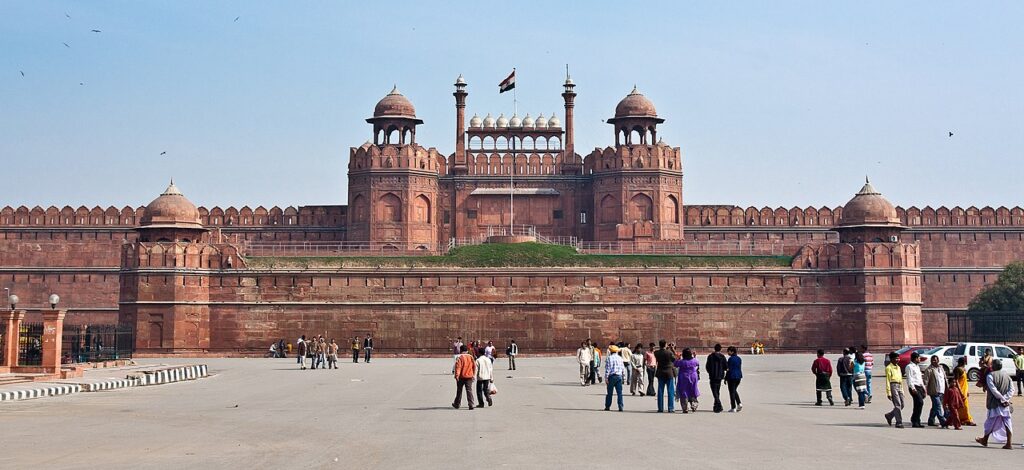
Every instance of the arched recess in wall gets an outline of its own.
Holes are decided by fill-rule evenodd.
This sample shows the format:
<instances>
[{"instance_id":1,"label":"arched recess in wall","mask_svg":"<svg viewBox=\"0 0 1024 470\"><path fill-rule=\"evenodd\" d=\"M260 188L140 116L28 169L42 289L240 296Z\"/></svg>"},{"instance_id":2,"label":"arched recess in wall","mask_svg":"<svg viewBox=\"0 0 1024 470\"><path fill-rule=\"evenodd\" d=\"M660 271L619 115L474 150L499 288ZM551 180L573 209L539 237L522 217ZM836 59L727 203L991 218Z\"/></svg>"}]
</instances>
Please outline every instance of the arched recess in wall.
<instances>
[{"instance_id":1,"label":"arched recess in wall","mask_svg":"<svg viewBox=\"0 0 1024 470\"><path fill-rule=\"evenodd\" d=\"M431 211L431 201L424 195L418 195L413 202L413 212L414 222L422 223L426 223L428 224L432 222Z\"/></svg>"},{"instance_id":2,"label":"arched recess in wall","mask_svg":"<svg viewBox=\"0 0 1024 470\"><path fill-rule=\"evenodd\" d=\"M368 220L368 204L366 199L362 194L357 194L353 200L352 204L353 222L364 222Z\"/></svg>"},{"instance_id":3,"label":"arched recess in wall","mask_svg":"<svg viewBox=\"0 0 1024 470\"><path fill-rule=\"evenodd\" d=\"M387 222L402 222L402 203L399 197L392 193L387 193L380 198L381 220Z\"/></svg>"},{"instance_id":4,"label":"arched recess in wall","mask_svg":"<svg viewBox=\"0 0 1024 470\"><path fill-rule=\"evenodd\" d=\"M629 221L646 221L653 220L653 202L650 197L643 193L638 193L630 199L628 218Z\"/></svg>"},{"instance_id":5,"label":"arched recess in wall","mask_svg":"<svg viewBox=\"0 0 1024 470\"><path fill-rule=\"evenodd\" d=\"M618 214L618 203L612 195L605 195L600 202L600 223L613 223L618 222L619 217Z\"/></svg>"},{"instance_id":6,"label":"arched recess in wall","mask_svg":"<svg viewBox=\"0 0 1024 470\"><path fill-rule=\"evenodd\" d=\"M662 215L662 222L679 224L679 205L677 199L672 195L668 195L663 202Z\"/></svg>"}]
</instances>

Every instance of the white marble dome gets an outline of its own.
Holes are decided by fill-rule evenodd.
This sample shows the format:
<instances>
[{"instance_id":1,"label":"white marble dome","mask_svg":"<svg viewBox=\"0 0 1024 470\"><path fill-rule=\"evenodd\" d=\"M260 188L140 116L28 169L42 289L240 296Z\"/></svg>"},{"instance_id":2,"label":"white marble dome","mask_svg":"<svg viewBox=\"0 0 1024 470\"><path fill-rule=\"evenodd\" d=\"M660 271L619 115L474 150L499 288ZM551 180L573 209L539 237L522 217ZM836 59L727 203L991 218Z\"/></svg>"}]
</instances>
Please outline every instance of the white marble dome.
<instances>
[{"instance_id":1,"label":"white marble dome","mask_svg":"<svg viewBox=\"0 0 1024 470\"><path fill-rule=\"evenodd\" d=\"M497 119L496 123L496 127L500 128L504 128L509 126L509 121L508 119L504 117L503 113L502 112Z\"/></svg>"},{"instance_id":2,"label":"white marble dome","mask_svg":"<svg viewBox=\"0 0 1024 470\"><path fill-rule=\"evenodd\" d=\"M535 122L535 124L536 128L540 129L541 128L546 128L548 125L548 119L542 114L540 114L537 118Z\"/></svg>"},{"instance_id":3,"label":"white marble dome","mask_svg":"<svg viewBox=\"0 0 1024 470\"><path fill-rule=\"evenodd\" d=\"M561 127L561 123L557 116L554 114L552 114L548 121L548 127L551 128L559 128Z\"/></svg>"},{"instance_id":4,"label":"white marble dome","mask_svg":"<svg viewBox=\"0 0 1024 470\"><path fill-rule=\"evenodd\" d=\"M480 117L478 115L474 114L472 118L470 119L469 126L472 127L481 127L482 125L482 121Z\"/></svg>"},{"instance_id":5,"label":"white marble dome","mask_svg":"<svg viewBox=\"0 0 1024 470\"><path fill-rule=\"evenodd\" d=\"M489 112L483 120L483 127L486 128L494 128L495 126L495 120L491 115Z\"/></svg>"},{"instance_id":6,"label":"white marble dome","mask_svg":"<svg viewBox=\"0 0 1024 470\"><path fill-rule=\"evenodd\" d=\"M508 126L514 128L518 128L522 127L522 120L515 113L509 121Z\"/></svg>"},{"instance_id":7,"label":"white marble dome","mask_svg":"<svg viewBox=\"0 0 1024 470\"><path fill-rule=\"evenodd\" d=\"M535 124L535 122L533 118L528 114L523 118L522 122L522 126L525 128L533 128Z\"/></svg>"}]
</instances>

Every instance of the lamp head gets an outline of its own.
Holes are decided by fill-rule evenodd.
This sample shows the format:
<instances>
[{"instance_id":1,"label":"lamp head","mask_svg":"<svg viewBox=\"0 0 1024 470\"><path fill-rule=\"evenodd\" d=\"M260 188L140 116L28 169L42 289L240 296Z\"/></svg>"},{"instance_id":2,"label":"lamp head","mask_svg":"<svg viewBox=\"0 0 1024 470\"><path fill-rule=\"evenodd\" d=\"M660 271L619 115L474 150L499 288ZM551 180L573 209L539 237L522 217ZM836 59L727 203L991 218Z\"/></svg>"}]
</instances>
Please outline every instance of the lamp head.
<instances>
[{"instance_id":1,"label":"lamp head","mask_svg":"<svg viewBox=\"0 0 1024 470\"><path fill-rule=\"evenodd\" d=\"M59 295L55 294L51 294L49 297L49 302L51 306L52 309L55 309L60 300L60 299Z\"/></svg>"},{"instance_id":2,"label":"lamp head","mask_svg":"<svg viewBox=\"0 0 1024 470\"><path fill-rule=\"evenodd\" d=\"M10 294L8 298L8 302L9 302L11 306L11 310L15 310L16 306L20 300L18 296L14 294Z\"/></svg>"}]
</instances>

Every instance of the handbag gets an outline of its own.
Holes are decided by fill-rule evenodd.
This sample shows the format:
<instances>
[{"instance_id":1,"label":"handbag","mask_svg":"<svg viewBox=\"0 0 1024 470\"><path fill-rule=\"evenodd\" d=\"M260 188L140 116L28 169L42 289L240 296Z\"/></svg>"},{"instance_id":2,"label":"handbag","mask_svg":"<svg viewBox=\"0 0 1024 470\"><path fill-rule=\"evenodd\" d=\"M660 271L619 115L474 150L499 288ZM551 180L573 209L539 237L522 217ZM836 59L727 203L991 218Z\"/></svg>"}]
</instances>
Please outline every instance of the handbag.
<instances>
[{"instance_id":1,"label":"handbag","mask_svg":"<svg viewBox=\"0 0 1024 470\"><path fill-rule=\"evenodd\" d=\"M488 393L490 395L496 395L498 391L496 386L493 381L489 384L489 388Z\"/></svg>"}]
</instances>

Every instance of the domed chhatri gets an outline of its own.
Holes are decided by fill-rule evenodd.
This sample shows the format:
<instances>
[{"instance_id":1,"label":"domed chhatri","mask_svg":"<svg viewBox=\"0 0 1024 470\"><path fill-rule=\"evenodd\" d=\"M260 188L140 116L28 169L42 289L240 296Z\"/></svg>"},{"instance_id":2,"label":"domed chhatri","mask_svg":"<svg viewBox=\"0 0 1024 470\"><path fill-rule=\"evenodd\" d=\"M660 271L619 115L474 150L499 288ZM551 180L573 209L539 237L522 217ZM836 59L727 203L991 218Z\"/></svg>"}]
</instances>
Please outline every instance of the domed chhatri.
<instances>
[{"instance_id":1,"label":"domed chhatri","mask_svg":"<svg viewBox=\"0 0 1024 470\"><path fill-rule=\"evenodd\" d=\"M407 118L415 119L416 118L414 105L407 98L398 91L397 86L394 86L391 92L384 97L376 104L374 112L374 118L390 117Z\"/></svg>"},{"instance_id":2,"label":"domed chhatri","mask_svg":"<svg viewBox=\"0 0 1024 470\"><path fill-rule=\"evenodd\" d=\"M840 235L840 241L847 243L876 242L895 242L899 240L900 232L906 228L902 224L895 207L871 185L870 181L866 179L865 184L861 189L842 209L841 216L836 228Z\"/></svg>"},{"instance_id":3,"label":"domed chhatri","mask_svg":"<svg viewBox=\"0 0 1024 470\"><path fill-rule=\"evenodd\" d=\"M144 213L139 222L140 226L153 228L162 227L167 227L193 229L203 229L199 212L195 205L185 197L171 179L170 184L164 192L146 206Z\"/></svg>"},{"instance_id":4,"label":"domed chhatri","mask_svg":"<svg viewBox=\"0 0 1024 470\"><path fill-rule=\"evenodd\" d=\"M633 117L656 118L657 114L654 104L647 98L634 86L633 90L617 104L615 112L615 118L628 118Z\"/></svg>"}]
</instances>

